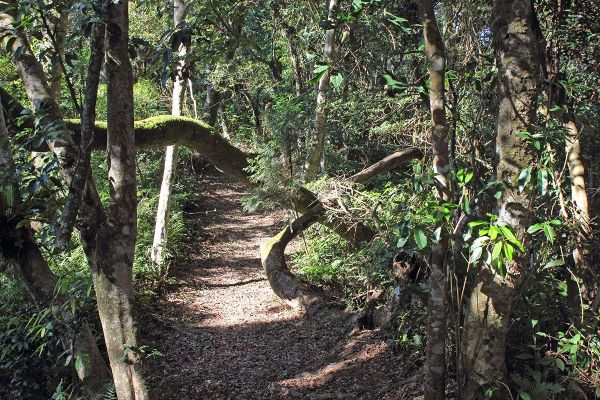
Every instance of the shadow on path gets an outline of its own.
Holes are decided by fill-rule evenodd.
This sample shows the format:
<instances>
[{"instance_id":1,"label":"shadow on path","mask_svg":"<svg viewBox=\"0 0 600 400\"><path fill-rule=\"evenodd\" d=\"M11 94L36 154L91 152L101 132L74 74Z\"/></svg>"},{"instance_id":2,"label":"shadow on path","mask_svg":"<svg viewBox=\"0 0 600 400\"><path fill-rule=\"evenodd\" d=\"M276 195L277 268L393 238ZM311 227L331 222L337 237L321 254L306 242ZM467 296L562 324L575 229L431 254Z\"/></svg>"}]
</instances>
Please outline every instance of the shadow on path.
<instances>
[{"instance_id":1,"label":"shadow on path","mask_svg":"<svg viewBox=\"0 0 600 400\"><path fill-rule=\"evenodd\" d=\"M276 233L282 226L284 213L244 213L240 202L245 189L217 173L203 176L197 187L199 199L187 212L186 226L194 240L188 244L184 254L179 254L171 273L178 281L169 286L165 295L144 309L141 330L144 343L160 350L164 354L152 362L150 384L156 398L167 400L224 399L412 399L419 393L421 384L418 367L394 355L387 344L373 331L357 331L343 314L331 311L322 313L311 319L303 318L276 298L264 276L258 255L259 243Z\"/></svg>"}]
</instances>

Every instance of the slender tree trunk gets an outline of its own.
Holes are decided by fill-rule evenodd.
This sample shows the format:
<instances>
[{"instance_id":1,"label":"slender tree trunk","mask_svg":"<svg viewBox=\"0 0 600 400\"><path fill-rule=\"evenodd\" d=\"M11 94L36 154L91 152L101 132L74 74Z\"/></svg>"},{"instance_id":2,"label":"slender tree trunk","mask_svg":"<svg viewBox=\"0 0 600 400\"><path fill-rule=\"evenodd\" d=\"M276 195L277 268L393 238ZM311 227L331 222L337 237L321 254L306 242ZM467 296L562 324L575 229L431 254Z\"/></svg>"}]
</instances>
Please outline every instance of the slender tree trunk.
<instances>
[{"instance_id":1,"label":"slender tree trunk","mask_svg":"<svg viewBox=\"0 0 600 400\"><path fill-rule=\"evenodd\" d=\"M213 82L209 80L207 84L205 106L205 114L204 121L211 126L214 126L216 123L219 110L221 106L221 93L214 88Z\"/></svg>"},{"instance_id":2,"label":"slender tree trunk","mask_svg":"<svg viewBox=\"0 0 600 400\"><path fill-rule=\"evenodd\" d=\"M561 80L565 80L565 74L561 71L562 47L559 38L551 34L546 47L546 68L547 78L549 82L548 103L549 116L554 115L563 128L565 136L565 153L571 179L571 197L573 209L572 217L576 227L573 255L576 268L575 272L583 281L582 288L585 292L583 296L592 301L598 287L599 273L593 266L590 259L591 252L590 245L593 241L593 235L585 177L585 166L581 155L580 134L565 87ZM568 6L564 0L560 0L554 4L554 30L561 29L568 12ZM541 43L544 38L540 38Z\"/></svg>"},{"instance_id":3,"label":"slender tree trunk","mask_svg":"<svg viewBox=\"0 0 600 400\"><path fill-rule=\"evenodd\" d=\"M539 85L539 67L540 63L536 37L533 27L532 5L530 1L518 0L497 0L493 13L493 32L498 72L498 86L499 107L497 121L496 149L498 158L497 177L506 187L497 205L499 224L509 226L525 248L529 248L526 230L532 223L532 196L528 190L518 191L516 181L522 170L534 164L537 156L532 144L517 134L522 131L532 132L535 122ZM505 360L506 341L513 305L517 295L517 289L527 268L527 254L515 254L513 263L505 259L506 275L502 276L489 267L483 267L476 280L465 321L462 360L465 371L463 394L465 399L482 398L486 385L495 386L494 398L503 399L507 397L504 386L508 377Z\"/></svg>"},{"instance_id":4,"label":"slender tree trunk","mask_svg":"<svg viewBox=\"0 0 600 400\"><path fill-rule=\"evenodd\" d=\"M418 4L424 30L425 49L428 59L428 67L430 80L429 93L432 126L431 135L431 140L434 157L434 170L439 204L452 202L452 193L449 177L450 167L448 149L448 128L445 109L445 53L443 40L440 34L434 10L433 2L429 0L421 0ZM425 386L425 400L445 400L445 376L446 370L445 347L447 316L447 301L446 297L447 279L446 273L447 263L447 254L449 242L449 229L447 221L440 221L442 229L439 241L432 245L430 267L430 293L428 306L427 351Z\"/></svg>"},{"instance_id":5,"label":"slender tree trunk","mask_svg":"<svg viewBox=\"0 0 600 400\"><path fill-rule=\"evenodd\" d=\"M164 251L167 245L171 194L176 173L178 149L176 145L166 147L163 177L160 192L151 256L153 262L159 264L164 261ZM175 79L173 86L172 103L172 115L177 116L181 116L181 106L183 101L185 88L184 85L187 79L184 77L185 59L188 50L186 46L186 41L182 39L178 51L178 58ZM186 6L182 0L173 0L173 20L175 29L182 29L182 25L185 21L186 13Z\"/></svg>"},{"instance_id":6,"label":"slender tree trunk","mask_svg":"<svg viewBox=\"0 0 600 400\"><path fill-rule=\"evenodd\" d=\"M54 53L52 57L50 70L49 73L49 81L51 94L59 106L61 105L62 83L63 75L62 66L60 60L64 59L66 38L69 13L65 6L61 5L58 11L58 16L52 20L52 29L57 48L54 49Z\"/></svg>"},{"instance_id":7,"label":"slender tree trunk","mask_svg":"<svg viewBox=\"0 0 600 400\"><path fill-rule=\"evenodd\" d=\"M302 95L303 85L302 87L303 82L301 66L300 65L300 57L298 53L297 47L294 41L294 37L295 31L292 27L286 27L285 33L288 45L288 49L290 54L290 59L292 67L294 73L294 77L295 93L296 97L300 97Z\"/></svg>"},{"instance_id":8,"label":"slender tree trunk","mask_svg":"<svg viewBox=\"0 0 600 400\"><path fill-rule=\"evenodd\" d=\"M138 345L133 311L134 305L134 294L132 284L132 269L137 229L136 167L133 111L133 75L128 52L129 35L128 0L117 3L111 2L108 8L106 66L108 82L107 133L107 152L109 163L108 179L112 183L106 223L99 228L96 243L86 243L87 253L92 255L93 280L97 298L99 315L101 320L118 400L140 400L149 398L143 379L141 355L138 351Z\"/></svg>"},{"instance_id":9,"label":"slender tree trunk","mask_svg":"<svg viewBox=\"0 0 600 400\"><path fill-rule=\"evenodd\" d=\"M328 111L327 106L328 94L330 83L330 70L333 66L335 54L335 49L336 23L338 0L329 0L329 6L327 23L330 24L325 34L324 58L328 65L328 68L319 80L315 116L315 137L313 141L310 145L309 153L305 167L306 181L308 182L314 180L320 167L324 170L324 151L327 128L327 121Z\"/></svg>"}]
</instances>

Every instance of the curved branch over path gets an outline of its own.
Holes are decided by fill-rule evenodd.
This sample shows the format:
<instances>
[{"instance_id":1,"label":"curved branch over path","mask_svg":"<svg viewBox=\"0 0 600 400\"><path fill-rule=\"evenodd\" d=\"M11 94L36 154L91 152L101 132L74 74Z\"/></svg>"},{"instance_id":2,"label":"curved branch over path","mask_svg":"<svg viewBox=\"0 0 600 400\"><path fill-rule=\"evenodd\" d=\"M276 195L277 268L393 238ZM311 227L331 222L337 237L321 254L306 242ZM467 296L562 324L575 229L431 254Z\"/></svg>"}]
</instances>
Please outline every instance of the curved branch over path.
<instances>
[{"instance_id":1,"label":"curved branch over path","mask_svg":"<svg viewBox=\"0 0 600 400\"><path fill-rule=\"evenodd\" d=\"M318 290L304 284L289 270L285 258L285 249L292 240L315 222L322 220L326 209L320 201L308 209L278 234L266 242L261 247L261 261L271 286L276 295L294 308L300 308L310 315L323 303L323 297ZM422 152L416 148L409 148L390 155L347 179L354 183L365 183L373 177L396 167L423 156Z\"/></svg>"},{"instance_id":2,"label":"curved branch over path","mask_svg":"<svg viewBox=\"0 0 600 400\"><path fill-rule=\"evenodd\" d=\"M320 215L324 211L322 206L313 208L295 220L283 229L280 233L261 245L261 262L265 270L270 285L277 296L294 308L300 308L310 315L322 304L323 296L318 289L308 286L300 282L292 272L288 269L285 259L285 249L291 240L292 240L318 220Z\"/></svg>"},{"instance_id":3,"label":"curved branch over path","mask_svg":"<svg viewBox=\"0 0 600 400\"><path fill-rule=\"evenodd\" d=\"M157 148L172 145L181 145L196 150L222 171L231 176L247 187L251 188L258 187L257 183L250 180L250 175L246 170L248 160L254 156L244 152L214 131L212 127L201 121L190 118L174 116L157 116L135 122L135 145L139 148ZM409 148L392 154L349 178L350 182L361 183L366 182L376 175L409 161L422 157L422 152L416 148ZM324 210L319 215L318 222L328 227L347 240L355 248L361 243L372 239L374 232L359 222L349 223L338 218L328 220L322 217ZM304 213L321 203L316 194L301 186L291 197L291 201L298 212ZM22 117L24 108L0 87L2 104L12 120ZM106 147L106 122L96 122L92 144L93 149L103 151ZM73 139L77 144L80 139L80 120L68 120L66 125L74 132ZM47 145L43 142L40 146L32 147L31 151L48 151ZM33 122L29 119L22 122L21 127L33 127ZM284 196L280 196L285 203Z\"/></svg>"}]
</instances>

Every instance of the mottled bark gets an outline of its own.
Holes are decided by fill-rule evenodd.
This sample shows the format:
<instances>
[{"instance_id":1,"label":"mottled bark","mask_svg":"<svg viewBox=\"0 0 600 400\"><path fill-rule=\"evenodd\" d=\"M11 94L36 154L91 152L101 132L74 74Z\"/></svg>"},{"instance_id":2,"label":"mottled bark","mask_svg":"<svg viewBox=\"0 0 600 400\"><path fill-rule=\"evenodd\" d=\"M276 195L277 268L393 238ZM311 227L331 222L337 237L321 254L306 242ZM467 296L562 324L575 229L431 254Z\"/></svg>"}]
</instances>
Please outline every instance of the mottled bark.
<instances>
[{"instance_id":1,"label":"mottled bark","mask_svg":"<svg viewBox=\"0 0 600 400\"><path fill-rule=\"evenodd\" d=\"M163 175L156 218L153 242L151 250L151 258L154 263L162 263L164 260L164 251L167 245L171 194L176 172L178 153L178 147L175 145L166 147ZM184 97L185 88L184 84L187 79L184 76L185 58L189 49L186 47L186 40L181 40L178 50L177 59L177 63L175 71L175 79L173 83L172 104L172 109L171 114L175 116L181 115L181 107ZM186 7L183 1L179 0L173 0L173 21L175 29L181 29L185 22L186 14Z\"/></svg>"},{"instance_id":2,"label":"mottled bark","mask_svg":"<svg viewBox=\"0 0 600 400\"><path fill-rule=\"evenodd\" d=\"M450 168L448 148L448 126L445 109L445 53L444 44L440 34L435 14L433 2L429 0L421 0L418 5L424 31L425 50L428 58L430 111L432 124L431 131L431 141L434 158L433 163L434 178L436 182L438 200L440 204L452 202L453 197L449 178ZM425 392L425 400L441 400L446 398L445 391L446 362L445 358L447 314L447 280L446 271L450 229L446 221L441 221L441 231L440 238L436 243L432 244L430 262L430 291L428 304L427 346L426 373L424 386Z\"/></svg>"},{"instance_id":3,"label":"mottled bark","mask_svg":"<svg viewBox=\"0 0 600 400\"><path fill-rule=\"evenodd\" d=\"M112 2L108 5L106 67L108 84L107 91L108 102L107 111L107 152L109 163L108 177L111 187L106 224L99 228L94 249L87 242L86 247L88 255L92 249L93 279L97 302L118 400L140 400L149 398L143 379L141 356L138 351L137 335L133 312L134 304L134 294L132 284L132 269L137 229L136 167L133 110L133 75L128 52L129 35L128 0L117 3Z\"/></svg>"},{"instance_id":4,"label":"mottled bark","mask_svg":"<svg viewBox=\"0 0 600 400\"><path fill-rule=\"evenodd\" d=\"M69 13L64 4L60 4L57 12L59 16L52 18L50 29L51 29L56 47L54 49L54 53L51 60L51 66L49 72L49 81L51 94L59 106L61 105L62 86L63 72L60 60L64 60L65 50L65 46Z\"/></svg>"},{"instance_id":5,"label":"mottled bark","mask_svg":"<svg viewBox=\"0 0 600 400\"><path fill-rule=\"evenodd\" d=\"M499 224L510 226L518 239L529 249L526 230L532 223L532 196L530 190L518 191L516 180L522 170L534 164L536 155L533 144L517 134L522 131L532 132L535 122L538 94L540 83L539 56L534 29L531 2L520 0L497 0L493 13L493 32L499 83L498 90L499 105L497 121L496 149L498 158L497 177L506 187L497 205ZM495 391L496 398L505 398L504 387L497 382L506 383L507 377L505 358L507 333L510 322L513 303L516 299L516 290L527 267L527 255L518 253L513 262L506 260L505 265L507 272L505 276L500 275L489 267L483 267L477 278L470 300L469 309L465 322L462 359L466 380L463 384L463 398L480 398L486 385L491 384L501 388Z\"/></svg>"},{"instance_id":6,"label":"mottled bark","mask_svg":"<svg viewBox=\"0 0 600 400\"><path fill-rule=\"evenodd\" d=\"M315 114L315 136L310 145L307 161L305 167L305 180L309 182L315 179L319 168L324 169L324 153L327 125L328 108L327 107L328 95L330 84L331 69L333 68L335 52L335 42L337 18L337 12L338 0L329 0L329 5L327 21L329 26L325 33L324 54L324 58L329 68L324 72L319 81L317 95Z\"/></svg>"}]
</instances>

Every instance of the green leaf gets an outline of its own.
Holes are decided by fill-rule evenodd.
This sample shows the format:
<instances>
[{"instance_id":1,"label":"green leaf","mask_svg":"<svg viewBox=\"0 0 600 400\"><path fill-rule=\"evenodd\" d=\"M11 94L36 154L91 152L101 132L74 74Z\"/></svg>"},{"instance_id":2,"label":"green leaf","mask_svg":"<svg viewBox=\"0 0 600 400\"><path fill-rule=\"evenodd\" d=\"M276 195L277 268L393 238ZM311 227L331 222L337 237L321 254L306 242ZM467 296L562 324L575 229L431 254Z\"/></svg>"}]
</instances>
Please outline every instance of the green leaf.
<instances>
[{"instance_id":1,"label":"green leaf","mask_svg":"<svg viewBox=\"0 0 600 400\"><path fill-rule=\"evenodd\" d=\"M352 4L353 10L354 13L358 13L362 11L364 7L364 2L361 0L352 0Z\"/></svg>"},{"instance_id":2,"label":"green leaf","mask_svg":"<svg viewBox=\"0 0 600 400\"><path fill-rule=\"evenodd\" d=\"M408 240L408 237L400 237L397 242L396 247L400 249L404 247L404 246Z\"/></svg>"},{"instance_id":3,"label":"green leaf","mask_svg":"<svg viewBox=\"0 0 600 400\"><path fill-rule=\"evenodd\" d=\"M520 399L523 400L531 400L531 396L526 392L521 392L520 395Z\"/></svg>"},{"instance_id":4,"label":"green leaf","mask_svg":"<svg viewBox=\"0 0 600 400\"><path fill-rule=\"evenodd\" d=\"M496 240L497 237L500 232L501 232L497 225L491 225L488 232L491 240Z\"/></svg>"},{"instance_id":5,"label":"green leaf","mask_svg":"<svg viewBox=\"0 0 600 400\"><path fill-rule=\"evenodd\" d=\"M478 220L476 221L472 221L468 223L468 226L472 228L478 226L487 224L487 222L482 220Z\"/></svg>"},{"instance_id":6,"label":"green leaf","mask_svg":"<svg viewBox=\"0 0 600 400\"><path fill-rule=\"evenodd\" d=\"M502 252L503 242L502 243L501 241L496 243L492 251L492 260L494 260L498 258Z\"/></svg>"},{"instance_id":7,"label":"green leaf","mask_svg":"<svg viewBox=\"0 0 600 400\"><path fill-rule=\"evenodd\" d=\"M344 80L343 76L339 73L333 76L332 76L330 81L333 87L337 90L339 90Z\"/></svg>"},{"instance_id":8,"label":"green leaf","mask_svg":"<svg viewBox=\"0 0 600 400\"><path fill-rule=\"evenodd\" d=\"M526 167L528 168L523 169L519 175L517 179L518 189L519 193L523 191L526 186L528 185L531 180L531 167Z\"/></svg>"},{"instance_id":9,"label":"green leaf","mask_svg":"<svg viewBox=\"0 0 600 400\"><path fill-rule=\"evenodd\" d=\"M532 234L541 230L544 228L544 224L542 223L538 223L531 226L527 229L528 234Z\"/></svg>"},{"instance_id":10,"label":"green leaf","mask_svg":"<svg viewBox=\"0 0 600 400\"><path fill-rule=\"evenodd\" d=\"M420 228L417 228L414 233L414 239L419 249L422 249L426 247L427 243L427 238L424 231Z\"/></svg>"},{"instance_id":11,"label":"green leaf","mask_svg":"<svg viewBox=\"0 0 600 400\"><path fill-rule=\"evenodd\" d=\"M476 263L481 257L483 251L483 247L477 247L473 249L470 255L469 260L470 263Z\"/></svg>"},{"instance_id":12,"label":"green leaf","mask_svg":"<svg viewBox=\"0 0 600 400\"><path fill-rule=\"evenodd\" d=\"M548 224L544 224L543 227L544 233L547 239L550 243L553 243L554 242L555 234L554 229Z\"/></svg>"},{"instance_id":13,"label":"green leaf","mask_svg":"<svg viewBox=\"0 0 600 400\"><path fill-rule=\"evenodd\" d=\"M309 80L309 83L318 83L324 74L328 71L330 65L326 64L318 63L313 71L315 75L312 79Z\"/></svg>"},{"instance_id":14,"label":"green leaf","mask_svg":"<svg viewBox=\"0 0 600 400\"><path fill-rule=\"evenodd\" d=\"M521 252L525 251L524 247L520 241L519 241L511 230L508 226L499 226L500 231L501 231L503 236L511 243L518 248Z\"/></svg>"},{"instance_id":15,"label":"green leaf","mask_svg":"<svg viewBox=\"0 0 600 400\"><path fill-rule=\"evenodd\" d=\"M564 361L562 359L558 358L556 358L555 361L556 366L562 371L564 371L565 367Z\"/></svg>"},{"instance_id":16,"label":"green leaf","mask_svg":"<svg viewBox=\"0 0 600 400\"><path fill-rule=\"evenodd\" d=\"M513 261L514 259L514 249L513 245L507 242L506 241L503 248L506 259Z\"/></svg>"},{"instance_id":17,"label":"green leaf","mask_svg":"<svg viewBox=\"0 0 600 400\"><path fill-rule=\"evenodd\" d=\"M544 265L543 269L552 268L561 266L565 265L565 264L564 260L560 259L556 259L548 262Z\"/></svg>"},{"instance_id":18,"label":"green leaf","mask_svg":"<svg viewBox=\"0 0 600 400\"><path fill-rule=\"evenodd\" d=\"M476 239L475 239L471 246L471 249L474 249L478 247L482 247L490 238L487 236L482 236Z\"/></svg>"}]
</instances>

